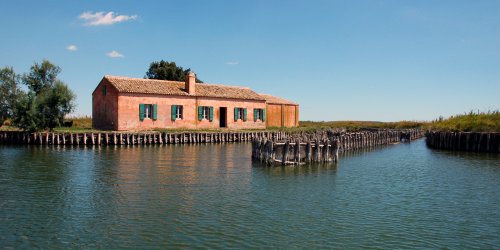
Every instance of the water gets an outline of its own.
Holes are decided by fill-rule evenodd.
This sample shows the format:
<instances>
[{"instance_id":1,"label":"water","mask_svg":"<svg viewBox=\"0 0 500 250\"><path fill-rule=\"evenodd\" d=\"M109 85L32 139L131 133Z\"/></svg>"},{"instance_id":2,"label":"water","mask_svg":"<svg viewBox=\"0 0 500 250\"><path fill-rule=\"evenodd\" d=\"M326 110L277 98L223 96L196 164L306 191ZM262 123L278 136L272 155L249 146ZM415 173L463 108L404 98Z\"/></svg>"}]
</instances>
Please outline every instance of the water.
<instances>
[{"instance_id":1,"label":"water","mask_svg":"<svg viewBox=\"0 0 500 250\"><path fill-rule=\"evenodd\" d=\"M397 145L342 156L339 164L308 167L267 168L250 162L251 144L178 145L135 147L82 147L0 146L0 247L27 248L149 248L154 246L178 248L208 247L213 248L285 247L346 248L372 248L376 249L409 248L491 249L500 247L500 156L491 154L461 153L428 150L422 139L411 144Z\"/></svg>"}]
</instances>

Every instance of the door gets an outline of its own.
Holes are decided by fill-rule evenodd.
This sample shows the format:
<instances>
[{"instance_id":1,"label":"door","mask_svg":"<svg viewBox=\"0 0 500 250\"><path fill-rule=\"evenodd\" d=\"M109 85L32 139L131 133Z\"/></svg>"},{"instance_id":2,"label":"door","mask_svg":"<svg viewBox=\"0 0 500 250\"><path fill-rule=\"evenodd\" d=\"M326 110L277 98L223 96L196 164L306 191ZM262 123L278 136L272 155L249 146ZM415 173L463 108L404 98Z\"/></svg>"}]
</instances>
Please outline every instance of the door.
<instances>
[{"instance_id":1,"label":"door","mask_svg":"<svg viewBox=\"0 0 500 250\"><path fill-rule=\"evenodd\" d=\"M220 128L226 128L227 126L227 107L220 107L219 118L220 124Z\"/></svg>"}]
</instances>

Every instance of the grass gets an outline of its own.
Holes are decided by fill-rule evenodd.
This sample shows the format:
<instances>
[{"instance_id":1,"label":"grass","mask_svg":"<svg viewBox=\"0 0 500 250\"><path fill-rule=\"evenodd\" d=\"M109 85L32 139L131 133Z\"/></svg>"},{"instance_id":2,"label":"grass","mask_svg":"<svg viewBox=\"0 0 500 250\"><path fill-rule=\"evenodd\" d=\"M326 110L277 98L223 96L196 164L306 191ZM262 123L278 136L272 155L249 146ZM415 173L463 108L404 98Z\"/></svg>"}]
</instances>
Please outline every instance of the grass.
<instances>
[{"instance_id":1,"label":"grass","mask_svg":"<svg viewBox=\"0 0 500 250\"><path fill-rule=\"evenodd\" d=\"M446 119L440 118L430 123L428 128L431 130L438 131L466 132L500 132L500 113L499 109L494 111L480 112L476 112L472 111L468 113L452 116Z\"/></svg>"},{"instance_id":2,"label":"grass","mask_svg":"<svg viewBox=\"0 0 500 250\"><path fill-rule=\"evenodd\" d=\"M368 121L323 121L319 122L315 121L300 121L298 129L311 130L317 129L340 128L344 128L349 131L358 131L362 129L368 128L383 129L400 129L419 128L424 127L429 123L425 122L409 121L390 122Z\"/></svg>"},{"instance_id":3,"label":"grass","mask_svg":"<svg viewBox=\"0 0 500 250\"><path fill-rule=\"evenodd\" d=\"M313 132L326 129L345 129L349 131L357 131L364 128L394 129L407 128L416 128L425 126L428 124L424 122L409 121L391 122L363 121L299 121L299 127L292 128L269 127L266 129L249 129L237 130L246 132L259 131L274 131L297 132ZM66 121L73 121L72 127L60 127L54 128L54 132L72 132L76 133L83 132L99 132L99 130L92 129L92 118L88 116L84 116L80 117L74 117L66 119ZM151 131L166 132L212 132L229 131L226 129L218 129L200 130L192 129L174 128L170 129L158 128ZM0 129L2 131L15 131L20 129L10 126L3 125Z\"/></svg>"}]
</instances>

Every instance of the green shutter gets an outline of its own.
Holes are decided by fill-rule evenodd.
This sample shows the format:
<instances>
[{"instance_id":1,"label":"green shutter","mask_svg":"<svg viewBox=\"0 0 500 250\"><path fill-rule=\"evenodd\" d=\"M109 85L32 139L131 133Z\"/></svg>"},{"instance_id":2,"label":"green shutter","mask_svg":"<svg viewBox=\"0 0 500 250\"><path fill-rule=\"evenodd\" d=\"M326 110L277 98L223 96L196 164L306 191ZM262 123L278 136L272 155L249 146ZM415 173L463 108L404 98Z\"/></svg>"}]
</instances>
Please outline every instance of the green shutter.
<instances>
[{"instance_id":1,"label":"green shutter","mask_svg":"<svg viewBox=\"0 0 500 250\"><path fill-rule=\"evenodd\" d=\"M140 121L143 121L144 120L145 112L145 108L144 104L139 104L139 115Z\"/></svg>"},{"instance_id":2,"label":"green shutter","mask_svg":"<svg viewBox=\"0 0 500 250\"><path fill-rule=\"evenodd\" d=\"M209 120L210 122L213 121L213 117L214 109L211 105L209 115Z\"/></svg>"},{"instance_id":3,"label":"green shutter","mask_svg":"<svg viewBox=\"0 0 500 250\"><path fill-rule=\"evenodd\" d=\"M257 114L258 110L257 109L253 109L253 114L254 122L258 121L257 120Z\"/></svg>"},{"instance_id":4,"label":"green shutter","mask_svg":"<svg viewBox=\"0 0 500 250\"><path fill-rule=\"evenodd\" d=\"M262 109L262 116L261 120L264 122L266 119L266 110L264 109Z\"/></svg>"},{"instance_id":5,"label":"green shutter","mask_svg":"<svg viewBox=\"0 0 500 250\"><path fill-rule=\"evenodd\" d=\"M153 120L157 120L158 107L157 104L153 104L152 106L153 110L152 118Z\"/></svg>"},{"instance_id":6,"label":"green shutter","mask_svg":"<svg viewBox=\"0 0 500 250\"><path fill-rule=\"evenodd\" d=\"M176 112L177 106L175 105L171 105L171 120L174 121L176 120Z\"/></svg>"},{"instance_id":7,"label":"green shutter","mask_svg":"<svg viewBox=\"0 0 500 250\"><path fill-rule=\"evenodd\" d=\"M102 94L105 95L106 95L106 85L103 85L102 88Z\"/></svg>"},{"instance_id":8,"label":"green shutter","mask_svg":"<svg viewBox=\"0 0 500 250\"><path fill-rule=\"evenodd\" d=\"M238 119L238 113L239 109L238 108L234 108L234 121L237 121Z\"/></svg>"},{"instance_id":9,"label":"green shutter","mask_svg":"<svg viewBox=\"0 0 500 250\"><path fill-rule=\"evenodd\" d=\"M203 106L199 106L198 109L198 119L200 122L203 118Z\"/></svg>"},{"instance_id":10,"label":"green shutter","mask_svg":"<svg viewBox=\"0 0 500 250\"><path fill-rule=\"evenodd\" d=\"M247 121L247 108L244 108L243 111L243 121Z\"/></svg>"}]
</instances>

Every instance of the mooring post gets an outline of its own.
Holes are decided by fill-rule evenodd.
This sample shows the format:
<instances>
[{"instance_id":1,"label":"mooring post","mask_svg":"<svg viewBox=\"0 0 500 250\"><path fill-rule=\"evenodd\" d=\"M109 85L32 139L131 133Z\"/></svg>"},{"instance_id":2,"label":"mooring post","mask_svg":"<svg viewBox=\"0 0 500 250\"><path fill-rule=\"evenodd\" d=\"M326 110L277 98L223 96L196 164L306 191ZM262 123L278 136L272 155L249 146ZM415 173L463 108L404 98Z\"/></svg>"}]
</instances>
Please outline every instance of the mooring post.
<instances>
[{"instance_id":1,"label":"mooring post","mask_svg":"<svg viewBox=\"0 0 500 250\"><path fill-rule=\"evenodd\" d=\"M290 144L289 146L289 141L287 140L284 145L283 152L282 161L282 165L286 165L287 159L288 161L289 148Z\"/></svg>"},{"instance_id":2,"label":"mooring post","mask_svg":"<svg viewBox=\"0 0 500 250\"><path fill-rule=\"evenodd\" d=\"M306 162L311 162L312 146L310 140L308 140L306 144L305 153L305 158Z\"/></svg>"},{"instance_id":3,"label":"mooring post","mask_svg":"<svg viewBox=\"0 0 500 250\"><path fill-rule=\"evenodd\" d=\"M295 164L299 165L300 163L300 139L296 139L295 141L294 156L294 160Z\"/></svg>"}]
</instances>

